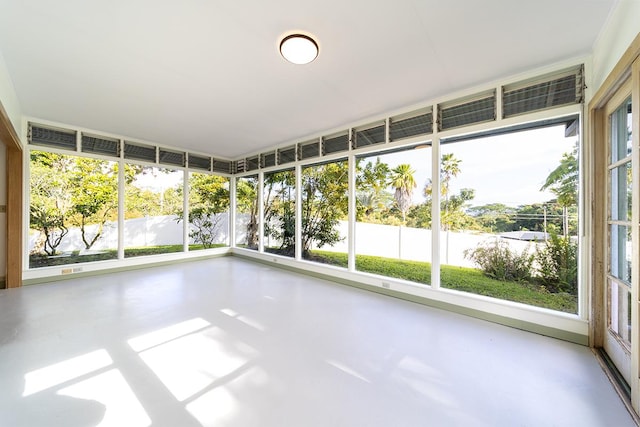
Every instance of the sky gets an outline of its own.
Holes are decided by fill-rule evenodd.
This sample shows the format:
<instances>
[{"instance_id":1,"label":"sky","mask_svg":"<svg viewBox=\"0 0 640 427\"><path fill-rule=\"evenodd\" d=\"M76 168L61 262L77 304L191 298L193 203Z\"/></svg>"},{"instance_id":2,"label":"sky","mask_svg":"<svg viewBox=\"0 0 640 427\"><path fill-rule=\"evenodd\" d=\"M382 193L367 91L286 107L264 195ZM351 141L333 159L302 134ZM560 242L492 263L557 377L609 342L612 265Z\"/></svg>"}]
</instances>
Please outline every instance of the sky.
<instances>
[{"instance_id":1,"label":"sky","mask_svg":"<svg viewBox=\"0 0 640 427\"><path fill-rule=\"evenodd\" d=\"M473 188L476 196L470 205L479 206L491 203L502 203L509 206L516 206L544 202L556 197L549 191L539 191L549 173L558 166L563 154L571 151L578 137L564 138L564 126L551 127L441 145L441 154L453 153L460 161L460 174L451 181L451 193L456 194L462 188ZM414 203L419 203L423 200L422 193L425 185L431 177L431 149L424 149L400 152L381 156L381 160L387 163L392 168L401 163L410 163L416 171L414 176L418 185L414 192Z\"/></svg>"},{"instance_id":2,"label":"sky","mask_svg":"<svg viewBox=\"0 0 640 427\"><path fill-rule=\"evenodd\" d=\"M491 203L502 203L509 206L516 206L544 202L554 198L550 191L541 192L540 189L549 173L558 166L563 153L570 152L577 141L577 137L564 138L564 125L441 145L441 154L454 153L455 157L461 160L460 167L461 173L452 180L451 187L452 194L458 193L461 188L474 188L476 197L471 202L471 206L479 206ZM373 162L378 156L392 168L403 163L410 163L415 171L414 176L418 185L414 192L414 205L423 201L423 190L431 175L431 148L426 148L368 157ZM183 175L181 171L168 174L146 174L136 178L136 185L158 191L179 185Z\"/></svg>"}]
</instances>

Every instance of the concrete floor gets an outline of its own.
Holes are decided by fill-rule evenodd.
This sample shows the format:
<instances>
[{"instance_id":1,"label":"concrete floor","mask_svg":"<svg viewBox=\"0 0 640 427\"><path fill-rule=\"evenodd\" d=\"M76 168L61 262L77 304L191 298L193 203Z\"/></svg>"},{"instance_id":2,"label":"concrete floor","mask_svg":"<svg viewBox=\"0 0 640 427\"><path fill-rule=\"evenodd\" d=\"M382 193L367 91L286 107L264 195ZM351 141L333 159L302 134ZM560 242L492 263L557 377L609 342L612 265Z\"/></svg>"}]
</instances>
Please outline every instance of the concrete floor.
<instances>
[{"instance_id":1,"label":"concrete floor","mask_svg":"<svg viewBox=\"0 0 640 427\"><path fill-rule=\"evenodd\" d=\"M0 291L0 426L119 426L236 426L321 427L400 426L631 426L635 424L588 348L241 260L229 257Z\"/></svg>"}]
</instances>

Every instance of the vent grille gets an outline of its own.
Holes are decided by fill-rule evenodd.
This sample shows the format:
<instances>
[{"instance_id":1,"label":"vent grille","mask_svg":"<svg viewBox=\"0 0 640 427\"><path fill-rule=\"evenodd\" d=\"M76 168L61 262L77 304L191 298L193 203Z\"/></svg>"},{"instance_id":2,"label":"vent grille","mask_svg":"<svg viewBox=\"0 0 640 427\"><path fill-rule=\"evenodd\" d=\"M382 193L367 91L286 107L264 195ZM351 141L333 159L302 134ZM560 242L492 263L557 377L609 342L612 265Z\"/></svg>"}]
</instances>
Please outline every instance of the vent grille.
<instances>
[{"instance_id":1,"label":"vent grille","mask_svg":"<svg viewBox=\"0 0 640 427\"><path fill-rule=\"evenodd\" d=\"M347 130L345 133L338 135L329 137L324 139L322 146L323 151L323 155L325 155L337 152L348 151L349 149L349 134Z\"/></svg>"},{"instance_id":2,"label":"vent grille","mask_svg":"<svg viewBox=\"0 0 640 427\"><path fill-rule=\"evenodd\" d=\"M290 147L278 150L278 164L284 164L294 162L296 159L296 147L295 145Z\"/></svg>"},{"instance_id":3,"label":"vent grille","mask_svg":"<svg viewBox=\"0 0 640 427\"><path fill-rule=\"evenodd\" d=\"M270 153L266 153L261 155L261 166L264 168L274 166L276 165L276 155L275 151Z\"/></svg>"},{"instance_id":4,"label":"vent grille","mask_svg":"<svg viewBox=\"0 0 640 427\"><path fill-rule=\"evenodd\" d=\"M124 151L124 155L125 159L131 159L147 161L156 163L156 147L139 144L135 144L130 142L125 141Z\"/></svg>"},{"instance_id":5,"label":"vent grille","mask_svg":"<svg viewBox=\"0 0 640 427\"><path fill-rule=\"evenodd\" d=\"M202 170L211 171L211 157L200 156L192 154L188 154L188 162L189 168L199 169Z\"/></svg>"},{"instance_id":6,"label":"vent grille","mask_svg":"<svg viewBox=\"0 0 640 427\"><path fill-rule=\"evenodd\" d=\"M232 162L230 161L223 160L214 158L212 162L212 169L214 172L227 173L227 174L232 173Z\"/></svg>"},{"instance_id":7,"label":"vent grille","mask_svg":"<svg viewBox=\"0 0 640 427\"><path fill-rule=\"evenodd\" d=\"M581 68L568 75L561 76L555 75L550 76L547 81L531 83L523 87L522 84L507 86L503 87L503 116L505 118L564 105L568 105L582 102L583 98L583 90L582 71Z\"/></svg>"},{"instance_id":8,"label":"vent grille","mask_svg":"<svg viewBox=\"0 0 640 427\"><path fill-rule=\"evenodd\" d=\"M421 114L397 117L390 120L390 140L393 141L416 136L429 134L433 133L433 117L432 110L428 112L422 112Z\"/></svg>"},{"instance_id":9,"label":"vent grille","mask_svg":"<svg viewBox=\"0 0 640 427\"><path fill-rule=\"evenodd\" d=\"M382 143L384 143L386 139L385 131L386 127L384 123L378 125L364 129L360 130L355 130L354 139L354 148L355 148Z\"/></svg>"},{"instance_id":10,"label":"vent grille","mask_svg":"<svg viewBox=\"0 0 640 427\"><path fill-rule=\"evenodd\" d=\"M115 157L119 157L120 153L120 141L116 139L102 137L98 137L85 134L82 134L81 151L87 153L91 153L105 155Z\"/></svg>"},{"instance_id":11,"label":"vent grille","mask_svg":"<svg viewBox=\"0 0 640 427\"><path fill-rule=\"evenodd\" d=\"M489 96L485 96L461 103L439 105L439 130L445 130L467 125L496 120L496 105L495 90Z\"/></svg>"},{"instance_id":12,"label":"vent grille","mask_svg":"<svg viewBox=\"0 0 640 427\"><path fill-rule=\"evenodd\" d=\"M69 150L76 150L76 137L77 133L74 131L62 129L56 129L34 125L30 123L28 131L28 140L30 144L46 146Z\"/></svg>"},{"instance_id":13,"label":"vent grille","mask_svg":"<svg viewBox=\"0 0 640 427\"><path fill-rule=\"evenodd\" d=\"M183 167L185 166L185 152L172 151L159 148L159 163L173 165Z\"/></svg>"},{"instance_id":14,"label":"vent grille","mask_svg":"<svg viewBox=\"0 0 640 427\"><path fill-rule=\"evenodd\" d=\"M259 156L254 156L246 159L245 167L245 171L249 171L256 170L259 168Z\"/></svg>"},{"instance_id":15,"label":"vent grille","mask_svg":"<svg viewBox=\"0 0 640 427\"><path fill-rule=\"evenodd\" d=\"M320 145L319 141L315 141L304 143L300 143L298 146L298 152L300 160L312 158L320 156L319 148L320 150Z\"/></svg>"}]
</instances>

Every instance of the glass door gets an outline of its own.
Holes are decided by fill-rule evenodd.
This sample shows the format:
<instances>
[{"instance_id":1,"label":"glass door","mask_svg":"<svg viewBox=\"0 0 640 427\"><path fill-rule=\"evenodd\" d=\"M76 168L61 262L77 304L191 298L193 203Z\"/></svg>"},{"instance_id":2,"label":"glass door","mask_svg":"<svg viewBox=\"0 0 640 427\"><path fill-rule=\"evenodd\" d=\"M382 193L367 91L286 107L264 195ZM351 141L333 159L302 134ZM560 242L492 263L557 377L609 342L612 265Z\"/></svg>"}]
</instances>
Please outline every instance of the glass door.
<instances>
[{"instance_id":1,"label":"glass door","mask_svg":"<svg viewBox=\"0 0 640 427\"><path fill-rule=\"evenodd\" d=\"M608 157L607 166L607 215L606 232L607 236L605 312L606 316L604 340L604 349L627 383L631 384L632 311L634 307L632 303L632 267L634 258L632 237L633 231L632 213L633 201L633 171L634 165L632 153L632 117L631 84L623 86L615 97L611 99L606 107L607 121Z\"/></svg>"}]
</instances>

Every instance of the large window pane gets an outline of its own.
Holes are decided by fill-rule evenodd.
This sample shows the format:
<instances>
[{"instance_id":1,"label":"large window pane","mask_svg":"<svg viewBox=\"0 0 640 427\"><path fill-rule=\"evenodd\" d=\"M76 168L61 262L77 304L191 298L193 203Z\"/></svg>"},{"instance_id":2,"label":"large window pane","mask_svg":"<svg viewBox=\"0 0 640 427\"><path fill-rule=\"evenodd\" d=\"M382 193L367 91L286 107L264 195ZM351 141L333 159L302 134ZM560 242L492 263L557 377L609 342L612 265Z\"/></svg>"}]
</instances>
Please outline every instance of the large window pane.
<instances>
[{"instance_id":1,"label":"large window pane","mask_svg":"<svg viewBox=\"0 0 640 427\"><path fill-rule=\"evenodd\" d=\"M208 174L189 172L189 250L205 249L224 246L228 246L229 212L229 178Z\"/></svg>"},{"instance_id":2,"label":"large window pane","mask_svg":"<svg viewBox=\"0 0 640 427\"><path fill-rule=\"evenodd\" d=\"M346 267L347 263L347 241L348 189L348 164L346 160L336 162L305 167L302 170L302 254L304 259Z\"/></svg>"},{"instance_id":3,"label":"large window pane","mask_svg":"<svg viewBox=\"0 0 640 427\"><path fill-rule=\"evenodd\" d=\"M125 228L124 232L125 246L125 257L131 257L173 252L179 252L183 250L183 225L181 220L183 208L183 172L171 169L146 166L140 166L125 164L126 183L125 188Z\"/></svg>"},{"instance_id":4,"label":"large window pane","mask_svg":"<svg viewBox=\"0 0 640 427\"><path fill-rule=\"evenodd\" d=\"M117 257L117 200L118 182L117 163L102 160L37 151L31 151L30 156L30 206L29 267L33 268L112 259Z\"/></svg>"},{"instance_id":5,"label":"large window pane","mask_svg":"<svg viewBox=\"0 0 640 427\"><path fill-rule=\"evenodd\" d=\"M610 185L610 220L619 221L631 221L632 197L632 163L630 161L611 170Z\"/></svg>"},{"instance_id":6,"label":"large window pane","mask_svg":"<svg viewBox=\"0 0 640 427\"><path fill-rule=\"evenodd\" d=\"M384 275L425 284L431 284L431 147L424 145L396 152L369 155L357 159L356 195L357 199L356 244L356 269L360 271Z\"/></svg>"},{"instance_id":7,"label":"large window pane","mask_svg":"<svg viewBox=\"0 0 640 427\"><path fill-rule=\"evenodd\" d=\"M253 176L236 178L236 221L235 225L236 241L236 245L249 249L258 250L258 230L259 224L258 213L258 175Z\"/></svg>"},{"instance_id":8,"label":"large window pane","mask_svg":"<svg viewBox=\"0 0 640 427\"><path fill-rule=\"evenodd\" d=\"M295 170L289 170L269 173L264 175L264 193L263 197L264 207L264 243L265 251L291 257L295 256L295 176Z\"/></svg>"},{"instance_id":9,"label":"large window pane","mask_svg":"<svg viewBox=\"0 0 640 427\"><path fill-rule=\"evenodd\" d=\"M578 150L576 137L565 137L565 126L557 126L445 144L441 146L440 177L441 202L440 206L441 224L440 238L441 286L449 288L573 313L577 313L577 252Z\"/></svg>"}]
</instances>

